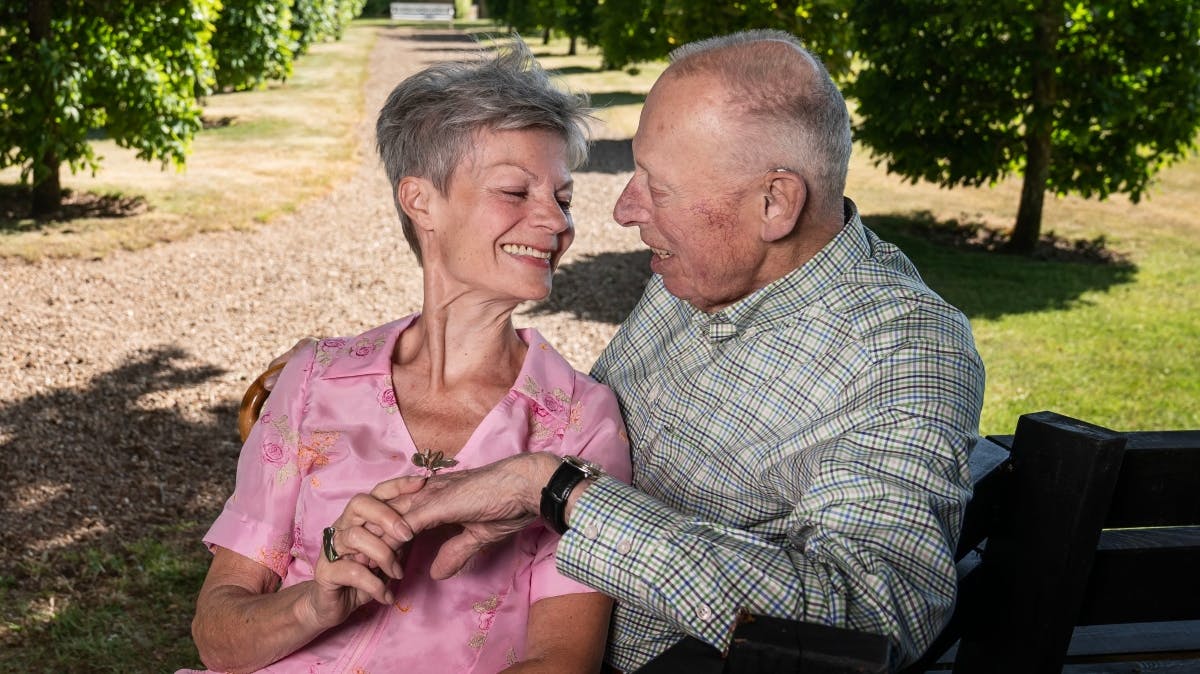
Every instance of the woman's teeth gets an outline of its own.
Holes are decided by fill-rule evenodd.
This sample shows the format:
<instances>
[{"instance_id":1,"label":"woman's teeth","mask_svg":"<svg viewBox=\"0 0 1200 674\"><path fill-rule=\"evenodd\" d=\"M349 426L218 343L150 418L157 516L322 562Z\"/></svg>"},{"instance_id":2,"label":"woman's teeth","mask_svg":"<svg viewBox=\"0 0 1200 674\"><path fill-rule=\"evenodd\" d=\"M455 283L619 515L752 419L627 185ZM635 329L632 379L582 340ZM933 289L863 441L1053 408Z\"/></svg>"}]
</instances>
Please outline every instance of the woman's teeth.
<instances>
[{"instance_id":1,"label":"woman's teeth","mask_svg":"<svg viewBox=\"0 0 1200 674\"><path fill-rule=\"evenodd\" d=\"M528 246L511 244L506 244L501 246L503 251L510 254L534 257L550 260L551 255L551 251L542 251Z\"/></svg>"}]
</instances>

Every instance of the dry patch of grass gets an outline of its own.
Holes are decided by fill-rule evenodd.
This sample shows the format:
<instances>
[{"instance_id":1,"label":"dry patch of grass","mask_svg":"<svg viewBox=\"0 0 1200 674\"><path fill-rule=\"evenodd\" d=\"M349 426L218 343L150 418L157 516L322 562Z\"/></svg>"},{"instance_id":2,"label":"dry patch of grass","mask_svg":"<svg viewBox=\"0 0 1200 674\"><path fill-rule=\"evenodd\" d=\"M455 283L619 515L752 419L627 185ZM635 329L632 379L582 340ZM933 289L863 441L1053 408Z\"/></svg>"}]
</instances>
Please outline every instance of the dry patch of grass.
<instances>
[{"instance_id":1,"label":"dry patch of grass","mask_svg":"<svg viewBox=\"0 0 1200 674\"><path fill-rule=\"evenodd\" d=\"M361 116L367 56L375 41L376 28L355 23L339 42L318 44L298 60L292 80L260 90L210 96L204 103L205 128L196 138L185 168L178 171L136 159L133 152L102 139L93 146L103 159L97 175L72 175L64 167L63 184L73 199L95 202L102 197L113 201L142 203L142 212L115 218L113 213L87 214L65 209L63 218L42 222L0 211L0 256L33 260L45 257L101 257L116 249L134 250L204 232L247 228L293 209L306 200L324 193L358 166L356 125ZM19 173L14 168L0 173L0 183L17 183Z\"/></svg>"}]
</instances>

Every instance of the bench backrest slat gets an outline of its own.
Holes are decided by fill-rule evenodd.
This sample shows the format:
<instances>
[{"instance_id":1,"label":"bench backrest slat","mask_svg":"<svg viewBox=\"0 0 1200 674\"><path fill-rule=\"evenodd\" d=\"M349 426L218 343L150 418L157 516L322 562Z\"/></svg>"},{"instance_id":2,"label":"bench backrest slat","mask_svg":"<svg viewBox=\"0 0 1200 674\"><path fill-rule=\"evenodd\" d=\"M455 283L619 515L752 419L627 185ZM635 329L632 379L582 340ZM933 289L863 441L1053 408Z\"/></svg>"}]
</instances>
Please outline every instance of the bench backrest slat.
<instances>
[{"instance_id":1,"label":"bench backrest slat","mask_svg":"<svg viewBox=\"0 0 1200 674\"><path fill-rule=\"evenodd\" d=\"M1200 525L1200 431L1158 431L1124 433L1128 441L1121 473L1114 492L1105 526L1109 528L1163 526Z\"/></svg>"},{"instance_id":2,"label":"bench backrest slat","mask_svg":"<svg viewBox=\"0 0 1200 674\"><path fill-rule=\"evenodd\" d=\"M1126 441L1119 433L1049 412L1021 416L1012 445L1011 457L1012 483L988 538L981 568L983 589L962 605L963 634L955 663L955 671L1036 672L1060 670L1083 597L1102 523L1118 477Z\"/></svg>"}]
</instances>

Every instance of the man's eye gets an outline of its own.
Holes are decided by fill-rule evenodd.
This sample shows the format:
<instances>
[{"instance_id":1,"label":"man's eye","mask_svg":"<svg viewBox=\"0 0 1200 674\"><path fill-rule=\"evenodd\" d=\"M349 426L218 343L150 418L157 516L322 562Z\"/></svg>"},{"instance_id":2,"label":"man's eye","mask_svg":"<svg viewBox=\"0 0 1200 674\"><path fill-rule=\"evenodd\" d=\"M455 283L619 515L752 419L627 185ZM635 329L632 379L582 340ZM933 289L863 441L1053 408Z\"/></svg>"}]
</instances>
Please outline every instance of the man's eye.
<instances>
[{"instance_id":1,"label":"man's eye","mask_svg":"<svg viewBox=\"0 0 1200 674\"><path fill-rule=\"evenodd\" d=\"M502 192L506 195L516 198L524 199L527 195L527 192L522 190L505 190Z\"/></svg>"},{"instance_id":2,"label":"man's eye","mask_svg":"<svg viewBox=\"0 0 1200 674\"><path fill-rule=\"evenodd\" d=\"M563 200L558 200L558 204L563 212L569 212L571 207L571 200Z\"/></svg>"}]
</instances>

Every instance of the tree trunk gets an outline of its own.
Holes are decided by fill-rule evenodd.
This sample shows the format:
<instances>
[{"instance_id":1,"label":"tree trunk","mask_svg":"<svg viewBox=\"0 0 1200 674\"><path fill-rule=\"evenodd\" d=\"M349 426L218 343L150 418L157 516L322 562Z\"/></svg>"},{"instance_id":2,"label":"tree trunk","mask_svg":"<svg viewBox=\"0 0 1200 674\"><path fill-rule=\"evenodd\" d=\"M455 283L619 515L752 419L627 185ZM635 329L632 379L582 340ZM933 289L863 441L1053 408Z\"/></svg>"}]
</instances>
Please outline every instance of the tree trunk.
<instances>
[{"instance_id":1,"label":"tree trunk","mask_svg":"<svg viewBox=\"0 0 1200 674\"><path fill-rule=\"evenodd\" d=\"M569 43L568 56L573 56L577 55L577 35L571 35Z\"/></svg>"},{"instance_id":2,"label":"tree trunk","mask_svg":"<svg viewBox=\"0 0 1200 674\"><path fill-rule=\"evenodd\" d=\"M1032 66L1033 84L1029 112L1027 116L1025 141L1026 161L1022 191L1016 222L1007 247L1011 252L1026 254L1034 251L1039 239L1045 194L1052 157L1051 138L1054 122L1054 109L1057 97L1055 69L1056 65L1056 48L1063 19L1061 3L1043 1L1035 19L1033 61Z\"/></svg>"},{"instance_id":3,"label":"tree trunk","mask_svg":"<svg viewBox=\"0 0 1200 674\"><path fill-rule=\"evenodd\" d=\"M58 210L61 206L62 194L59 172L61 162L56 153L51 150L46 150L35 161L33 169L33 184L31 196L31 209L33 217L43 217ZM27 4L27 18L29 25L31 42L35 44L51 38L51 0L30 0ZM46 133L53 137L54 131L52 120L47 120ZM45 92L49 97L53 92Z\"/></svg>"},{"instance_id":4,"label":"tree trunk","mask_svg":"<svg viewBox=\"0 0 1200 674\"><path fill-rule=\"evenodd\" d=\"M46 152L35 165L33 173L33 184L31 192L31 215L36 218L43 218L56 212L61 208L62 200L62 192L60 178L60 160L53 152Z\"/></svg>"},{"instance_id":5,"label":"tree trunk","mask_svg":"<svg viewBox=\"0 0 1200 674\"><path fill-rule=\"evenodd\" d=\"M549 27L545 27L543 31L543 44L546 45L550 43L551 37L551 30Z\"/></svg>"}]
</instances>

